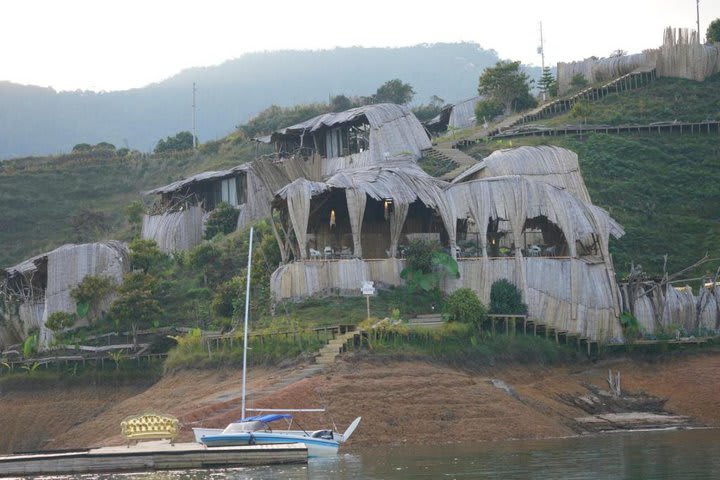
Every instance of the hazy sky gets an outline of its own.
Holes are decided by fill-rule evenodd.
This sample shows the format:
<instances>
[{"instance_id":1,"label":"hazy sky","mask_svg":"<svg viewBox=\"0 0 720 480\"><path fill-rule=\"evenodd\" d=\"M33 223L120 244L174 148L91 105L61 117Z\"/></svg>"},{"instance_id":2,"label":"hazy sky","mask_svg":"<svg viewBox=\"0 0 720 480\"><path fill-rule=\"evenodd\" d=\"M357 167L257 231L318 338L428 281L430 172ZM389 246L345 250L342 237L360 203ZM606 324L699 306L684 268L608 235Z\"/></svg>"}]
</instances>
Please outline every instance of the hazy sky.
<instances>
[{"instance_id":1,"label":"hazy sky","mask_svg":"<svg viewBox=\"0 0 720 480\"><path fill-rule=\"evenodd\" d=\"M0 0L0 80L51 87L60 90L117 90L138 87L162 80L188 67L215 65L249 52L284 49L326 49L338 46L406 46L421 43L468 41L477 42L484 48L496 50L502 58L538 65L539 24L542 20L547 64L582 59L591 55L606 56L618 48L634 53L661 45L664 26L696 28L696 0L605 0L599 3L576 0L420 1L369 0L349 2L341 0L295 1L143 0ZM701 31L703 36L711 20L720 17L720 0L700 0Z\"/></svg>"}]
</instances>

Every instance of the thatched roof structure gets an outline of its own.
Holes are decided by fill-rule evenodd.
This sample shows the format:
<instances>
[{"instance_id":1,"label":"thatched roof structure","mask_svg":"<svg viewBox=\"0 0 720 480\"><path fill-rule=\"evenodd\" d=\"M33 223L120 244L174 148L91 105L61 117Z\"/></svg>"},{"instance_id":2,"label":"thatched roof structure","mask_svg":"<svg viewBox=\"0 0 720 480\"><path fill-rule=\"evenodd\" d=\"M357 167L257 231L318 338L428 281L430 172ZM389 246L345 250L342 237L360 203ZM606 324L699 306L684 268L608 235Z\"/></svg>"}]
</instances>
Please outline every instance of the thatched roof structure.
<instances>
[{"instance_id":1,"label":"thatched roof structure","mask_svg":"<svg viewBox=\"0 0 720 480\"><path fill-rule=\"evenodd\" d=\"M521 236L526 220L542 216L561 228L567 241L571 257L577 256L576 241L582 242L594 235L598 236L601 244L607 245L610 234L618 238L624 234L623 228L602 209L584 202L567 191L547 183L531 181L521 176L505 176L454 184L445 190L457 218L462 219L470 217L480 225L485 225L488 218L501 218L509 222L518 248L522 243Z\"/></svg>"},{"instance_id":2,"label":"thatched roof structure","mask_svg":"<svg viewBox=\"0 0 720 480\"><path fill-rule=\"evenodd\" d=\"M564 148L553 146L540 146L536 147L521 147L496 151L455 178L453 184L461 183L470 180L512 175L518 175L533 181L543 182L565 189L580 200L589 203L590 197L579 169L578 157L576 153Z\"/></svg>"},{"instance_id":3,"label":"thatched roof structure","mask_svg":"<svg viewBox=\"0 0 720 480\"><path fill-rule=\"evenodd\" d=\"M234 176L238 172L248 172L250 169L250 164L242 164L227 170L213 171L208 171L197 174L187 178L176 181L164 186L142 192L142 196L147 196L179 192L190 186L205 182Z\"/></svg>"},{"instance_id":4,"label":"thatched roof structure","mask_svg":"<svg viewBox=\"0 0 720 480\"><path fill-rule=\"evenodd\" d=\"M313 180L320 180L343 169L382 165L390 161L405 160L414 160L421 157L421 151L431 146L428 136L421 124L406 106L392 104L377 104L358 107L343 112L323 114L300 123L276 131L270 137L284 163L288 178L292 180L303 177Z\"/></svg>"},{"instance_id":5,"label":"thatched roof structure","mask_svg":"<svg viewBox=\"0 0 720 480\"><path fill-rule=\"evenodd\" d=\"M225 170L204 172L142 193L146 196L161 195L161 205L159 213L143 217L142 238L155 240L164 252L187 251L202 241L205 221L209 212L213 210L218 201L226 201L238 210L237 228L241 229L258 220L270 216L271 191L266 183L259 177L254 168L254 164L247 163Z\"/></svg>"},{"instance_id":6,"label":"thatched roof structure","mask_svg":"<svg viewBox=\"0 0 720 480\"><path fill-rule=\"evenodd\" d=\"M362 249L360 240L362 223L368 197L377 201L392 200L393 210L391 218L391 229L394 233L390 249L394 254L402 227L405 221L410 205L417 201L436 211L442 219L449 233L454 232L454 216L447 203L443 190L446 183L428 175L413 162L396 162L382 166L348 169L343 170L328 178L323 182L312 181L301 178L294 181L277 192L276 196L278 200L285 201L292 226L298 241L301 258L305 258L307 241L306 234L310 213L310 205L311 199L333 189L344 190L353 234L355 256L361 256ZM454 236L451 241L454 245Z\"/></svg>"},{"instance_id":7,"label":"thatched roof structure","mask_svg":"<svg viewBox=\"0 0 720 480\"><path fill-rule=\"evenodd\" d=\"M426 128L432 132L437 133L445 131L450 128L457 129L469 128L476 124L475 107L482 97L474 96L443 108L440 114L425 122Z\"/></svg>"},{"instance_id":8,"label":"thatched roof structure","mask_svg":"<svg viewBox=\"0 0 720 480\"><path fill-rule=\"evenodd\" d=\"M638 321L644 333L655 334L661 329L672 335L676 331L682 331L688 335L705 335L711 332L720 333L720 287L701 288L696 296L691 286L676 287L666 283L650 281L636 283L620 285L624 311L632 313Z\"/></svg>"},{"instance_id":9,"label":"thatched roof structure","mask_svg":"<svg viewBox=\"0 0 720 480\"><path fill-rule=\"evenodd\" d=\"M79 284L87 275L108 276L120 284L123 274L129 270L128 249L122 242L110 241L108 242L83 244L77 245L72 244L64 245L50 252L36 256L17 265L3 270L2 286L0 293L19 305L17 316L11 315L0 328L0 347L22 339L29 329L34 327L40 329L40 338L45 346L52 337L52 333L44 326L50 314L57 311L72 312L76 311L76 302L70 295L70 291Z\"/></svg>"}]
</instances>

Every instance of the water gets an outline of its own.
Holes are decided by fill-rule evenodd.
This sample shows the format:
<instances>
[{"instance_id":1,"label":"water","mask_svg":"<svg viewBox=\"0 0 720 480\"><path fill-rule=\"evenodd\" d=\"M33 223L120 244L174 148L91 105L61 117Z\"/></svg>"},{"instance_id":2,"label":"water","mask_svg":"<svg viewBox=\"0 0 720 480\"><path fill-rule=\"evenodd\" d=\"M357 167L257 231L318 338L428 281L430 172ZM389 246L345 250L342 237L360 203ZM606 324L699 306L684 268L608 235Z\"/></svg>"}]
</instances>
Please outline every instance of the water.
<instances>
[{"instance_id":1,"label":"water","mask_svg":"<svg viewBox=\"0 0 720 480\"><path fill-rule=\"evenodd\" d=\"M328 459L311 459L307 465L260 467L207 471L164 472L148 474L118 475L84 475L67 478L87 480L196 480L335 479L490 479L703 479L720 478L720 430L674 431L621 433L591 437L530 441L520 441L432 446L406 446L370 448Z\"/></svg>"}]
</instances>

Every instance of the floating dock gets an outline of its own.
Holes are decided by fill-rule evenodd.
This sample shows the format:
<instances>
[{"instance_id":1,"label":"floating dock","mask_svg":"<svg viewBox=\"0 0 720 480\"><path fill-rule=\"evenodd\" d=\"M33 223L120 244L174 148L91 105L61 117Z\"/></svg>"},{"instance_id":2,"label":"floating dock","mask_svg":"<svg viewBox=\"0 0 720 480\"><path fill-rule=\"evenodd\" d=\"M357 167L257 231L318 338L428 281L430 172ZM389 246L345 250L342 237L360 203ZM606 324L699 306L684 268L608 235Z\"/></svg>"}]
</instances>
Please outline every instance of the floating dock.
<instances>
[{"instance_id":1,"label":"floating dock","mask_svg":"<svg viewBox=\"0 0 720 480\"><path fill-rule=\"evenodd\" d=\"M303 444L261 445L247 446L215 447L209 448L199 443L182 443L173 445L161 442L146 442L133 446L119 446L95 448L82 450L41 452L0 456L0 477L17 476L125 472L165 470L223 468L245 466L307 463L307 447Z\"/></svg>"}]
</instances>

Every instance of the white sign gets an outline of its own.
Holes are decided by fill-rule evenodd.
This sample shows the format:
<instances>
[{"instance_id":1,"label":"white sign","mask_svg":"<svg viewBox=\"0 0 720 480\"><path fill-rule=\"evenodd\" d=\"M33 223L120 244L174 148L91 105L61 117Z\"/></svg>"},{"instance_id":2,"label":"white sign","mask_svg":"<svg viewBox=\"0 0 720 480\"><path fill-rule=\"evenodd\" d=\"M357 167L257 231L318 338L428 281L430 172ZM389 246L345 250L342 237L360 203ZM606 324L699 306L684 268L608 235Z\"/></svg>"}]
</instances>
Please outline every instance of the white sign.
<instances>
[{"instance_id":1,"label":"white sign","mask_svg":"<svg viewBox=\"0 0 720 480\"><path fill-rule=\"evenodd\" d=\"M363 281L363 286L362 284L361 290L363 295L374 295L375 293L374 282L372 281Z\"/></svg>"}]
</instances>

